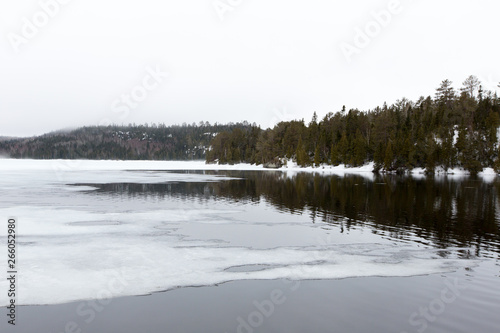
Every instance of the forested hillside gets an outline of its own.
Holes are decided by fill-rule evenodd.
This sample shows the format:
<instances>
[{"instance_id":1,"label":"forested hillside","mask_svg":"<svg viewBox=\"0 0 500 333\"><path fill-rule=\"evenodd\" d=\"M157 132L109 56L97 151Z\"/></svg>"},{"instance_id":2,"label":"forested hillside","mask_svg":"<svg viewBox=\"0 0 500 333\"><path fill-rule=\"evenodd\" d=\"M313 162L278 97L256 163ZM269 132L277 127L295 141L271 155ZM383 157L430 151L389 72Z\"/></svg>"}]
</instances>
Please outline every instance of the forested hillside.
<instances>
[{"instance_id":1,"label":"forested hillside","mask_svg":"<svg viewBox=\"0 0 500 333\"><path fill-rule=\"evenodd\" d=\"M439 165L445 168L454 167L462 167L474 174L486 167L493 167L498 170L500 166L498 139L498 128L500 124L500 102L497 95L489 91L484 91L478 79L474 76L470 76L464 81L460 90L456 90L449 79L442 81L434 97L421 97L416 102L404 98L391 105L386 105L362 112L356 109L346 110L328 114L321 119L317 119L316 112L308 124L302 120L290 121L278 123L274 128L263 130L255 126L220 132L211 142L212 150L207 153L207 162L230 163L242 162L279 165L283 159L292 159L302 166L318 166L323 163L332 165L345 164L351 166L358 166L370 161L374 161L376 170L403 171L417 167L425 168L431 174Z\"/></svg>"},{"instance_id":2,"label":"forested hillside","mask_svg":"<svg viewBox=\"0 0 500 333\"><path fill-rule=\"evenodd\" d=\"M65 132L56 132L32 138L14 139L8 139L0 140L0 154L15 158L56 159L128 159L179 160L204 159L212 139L220 131L232 131L237 128L249 128L251 124L243 123L222 125L216 124L212 125L207 122L196 124L178 126L152 125L105 126L85 127Z\"/></svg>"}]
</instances>

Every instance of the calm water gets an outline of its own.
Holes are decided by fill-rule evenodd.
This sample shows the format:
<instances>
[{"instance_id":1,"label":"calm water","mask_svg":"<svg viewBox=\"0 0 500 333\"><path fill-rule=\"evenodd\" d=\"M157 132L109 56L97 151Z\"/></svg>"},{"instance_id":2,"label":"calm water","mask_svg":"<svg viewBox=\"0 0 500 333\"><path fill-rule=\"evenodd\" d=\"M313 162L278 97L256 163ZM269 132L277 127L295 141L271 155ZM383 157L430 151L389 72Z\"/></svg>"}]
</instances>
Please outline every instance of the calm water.
<instances>
[{"instance_id":1,"label":"calm water","mask_svg":"<svg viewBox=\"0 0 500 333\"><path fill-rule=\"evenodd\" d=\"M67 322L84 332L486 332L498 332L500 328L500 230L499 181L453 177L421 178L390 176L323 176L304 173L292 174L268 171L119 171L79 171L57 180L47 172L27 180L22 171L11 170L0 182L2 215L14 215L24 221L25 278L25 304L53 304L45 306L32 305L21 307L18 327L13 330L2 322L0 326L8 331L64 332ZM105 286L111 275L100 281L110 268L131 268L123 273L126 277L139 270L147 274L132 279L108 303L95 305L93 318L89 313L90 306L80 300L94 297L93 292ZM145 297L125 296L155 293ZM172 274L167 268L170 263L175 270ZM134 259L137 251L143 256Z\"/></svg>"},{"instance_id":2,"label":"calm water","mask_svg":"<svg viewBox=\"0 0 500 333\"><path fill-rule=\"evenodd\" d=\"M470 248L470 255L498 260L500 252L500 180L484 182L481 178L456 177L421 178L373 175L373 179L355 175L339 176L325 176L302 173L289 176L282 172L184 171L188 174L198 173L228 176L239 179L212 183L192 182L157 184L116 183L112 184L74 184L94 186L99 189L90 195L117 197L129 201L141 200L166 201L173 199L190 203L222 201L236 205L266 203L285 215L301 215L304 222L323 225L325 229L347 234L353 229L363 229L370 232L399 240L417 241L440 248L462 246Z\"/></svg>"}]
</instances>

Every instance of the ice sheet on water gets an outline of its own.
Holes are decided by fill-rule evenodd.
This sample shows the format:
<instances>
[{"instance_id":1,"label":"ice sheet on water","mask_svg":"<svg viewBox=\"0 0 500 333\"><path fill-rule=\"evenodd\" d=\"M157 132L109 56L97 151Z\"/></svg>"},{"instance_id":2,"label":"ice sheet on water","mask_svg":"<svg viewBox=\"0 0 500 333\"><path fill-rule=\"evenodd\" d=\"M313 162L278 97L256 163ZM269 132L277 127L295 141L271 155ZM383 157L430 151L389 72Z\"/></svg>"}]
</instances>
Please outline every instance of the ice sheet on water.
<instances>
[{"instance_id":1,"label":"ice sheet on water","mask_svg":"<svg viewBox=\"0 0 500 333\"><path fill-rule=\"evenodd\" d=\"M30 160L8 159L0 159L0 170L35 171L52 171L56 172L85 171L94 171L143 170L263 170L262 166L259 166L247 164L227 165L207 164L203 161L129 161L107 160Z\"/></svg>"},{"instance_id":2,"label":"ice sheet on water","mask_svg":"<svg viewBox=\"0 0 500 333\"><path fill-rule=\"evenodd\" d=\"M230 219L235 212L215 209L185 211L181 210L162 210L115 213L103 213L65 208L24 206L0 209L0 216L22 215L18 232L23 243L20 253L20 263L19 304L52 304L79 300L145 294L186 286L211 285L233 280L252 279L328 279L371 276L408 276L451 271L461 267L474 265L474 260L465 260L452 256L447 259L437 256L436 251L429 248L421 250L411 246L390 242L343 244L320 238L316 244L304 246L279 246L271 248L258 248L228 245L213 238L189 238L179 226L192 220L202 220L207 213L216 215L219 220ZM0 307L7 304L6 296L3 292L0 296ZM5 244L5 230L1 229L0 234L2 248ZM6 290L6 280L0 280L0 290ZM263 269L234 269L234 267L258 267ZM1 268L5 272L5 262ZM307 224L301 228L310 228Z\"/></svg>"},{"instance_id":3,"label":"ice sheet on water","mask_svg":"<svg viewBox=\"0 0 500 333\"><path fill-rule=\"evenodd\" d=\"M91 186L66 187L65 184L94 184L127 183L152 184L165 183L188 182L217 182L226 180L237 179L222 175L195 173L166 172L167 169L161 170L141 170L127 169L130 165L127 163L122 164L120 169L115 164L103 165L103 169L80 169L54 170L50 168L50 164L38 164L38 163L23 165L23 163L6 164L3 162L11 160L0 160L0 171L2 175L0 182L0 189L6 190L41 189L62 190L66 192L71 191L88 191L97 189ZM147 167L147 163L142 165ZM16 169L17 165L21 168Z\"/></svg>"},{"instance_id":4,"label":"ice sheet on water","mask_svg":"<svg viewBox=\"0 0 500 333\"><path fill-rule=\"evenodd\" d=\"M328 279L361 276L406 276L450 271L460 267L473 265L474 261L440 258L433 249L417 250L411 246L386 240L376 234L357 238L358 244L342 243L340 238L310 241L319 229L308 224L296 223L287 215L288 224L274 218L271 224L253 207L251 212L240 213L236 205L196 208L190 207L138 210L126 207L119 209L88 208L84 200L78 208L70 199L65 206L59 202L62 196L81 195L70 191L95 191L95 187L66 185L77 184L194 182L220 181L229 178L199 173L170 173L157 171L170 170L220 169L220 166L207 166L202 162L40 161L0 160L1 175L0 186L6 200L0 204L0 216L19 216L19 271L20 279L18 304L53 304L77 300L146 294L178 287L196 285L210 285L232 280L251 279ZM0 228L0 247L5 248L6 228ZM0 293L0 307L7 304L6 293ZM300 235L310 240L302 244L292 235ZM6 261L0 261L0 270L6 272ZM6 279L0 281L0 290L6 290ZM244 239L261 236L260 242ZM47 196L47 201L34 200L41 196ZM239 237L224 235L228 230ZM276 234L280 239L269 246Z\"/></svg>"},{"instance_id":5,"label":"ice sheet on water","mask_svg":"<svg viewBox=\"0 0 500 333\"><path fill-rule=\"evenodd\" d=\"M93 160L26 160L0 159L0 171L16 170L17 171L37 171L46 173L50 172L59 179L63 178L70 173L77 171L122 171L126 170L130 171L135 170L232 170L247 171L256 170L274 172L277 170L284 172L291 177L299 172L309 172L322 174L326 175L331 174L342 176L349 174L357 174L369 180L373 180L373 163L369 163L361 167L347 167L344 165L335 166L323 165L319 167L299 167L294 161L288 161L287 165L279 169L266 169L261 165L254 165L242 163L233 165L229 165L207 164L203 161L125 161L103 160L91 161Z\"/></svg>"},{"instance_id":6,"label":"ice sheet on water","mask_svg":"<svg viewBox=\"0 0 500 333\"><path fill-rule=\"evenodd\" d=\"M85 191L91 191L98 190L99 188L92 186L85 186L79 185L81 186L63 186L62 189L66 191L74 192Z\"/></svg>"}]
</instances>

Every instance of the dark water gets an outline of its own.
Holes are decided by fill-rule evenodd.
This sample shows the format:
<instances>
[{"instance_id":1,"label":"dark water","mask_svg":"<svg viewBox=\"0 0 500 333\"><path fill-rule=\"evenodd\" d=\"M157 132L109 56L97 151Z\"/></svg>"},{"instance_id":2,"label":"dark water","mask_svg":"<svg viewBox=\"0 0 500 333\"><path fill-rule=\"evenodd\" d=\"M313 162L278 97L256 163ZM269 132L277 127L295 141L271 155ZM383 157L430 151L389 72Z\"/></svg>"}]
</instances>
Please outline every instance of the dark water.
<instances>
[{"instance_id":1,"label":"dark water","mask_svg":"<svg viewBox=\"0 0 500 333\"><path fill-rule=\"evenodd\" d=\"M241 172L229 171L219 172L203 171L203 174L218 174L240 179L227 181L202 183L182 182L177 183L155 184L116 183L110 184L77 184L94 186L100 189L93 194L146 199L150 198L163 199L174 198L184 201L223 201L242 203L256 203L263 201L270 203L279 211L288 214L308 214L310 223L330 225L338 227L341 232L347 232L352 228L365 228L376 234L383 234L395 239L414 240L413 235L419 236L419 241L441 248L454 246L469 247L473 256L498 259L500 254L500 180L486 182L478 178L464 177L454 178L450 177L422 178L374 175L372 179L356 175L340 176L324 176L301 173L288 177L283 172ZM186 173L200 173L195 171L186 171Z\"/></svg>"},{"instance_id":2,"label":"dark water","mask_svg":"<svg viewBox=\"0 0 500 333\"><path fill-rule=\"evenodd\" d=\"M293 221L298 224L315 226L315 233L334 235L334 239L350 244L362 244L364 239L376 237L416 247L431 247L437 249L436 256L445 258L452 253L463 260L476 259L476 264L464 267L450 273L407 277L364 277L343 279L292 281L286 280L234 281L215 286L181 288L146 296L116 298L104 306L95 305L95 320L87 322L75 312L81 302L58 305L22 307L19 313L19 326L5 329L10 332L329 332L500 332L500 210L499 201L500 181L465 177L418 178L394 176L324 176L302 173L290 175L281 172L177 171L172 173L187 175L195 174L228 176L236 179L216 181L172 181L157 183L71 183L71 187L90 186L98 189L75 193L67 202L84 202L99 209L132 210L166 207L247 207L235 218L235 222L265 222L271 231L225 228L226 235L216 235L227 243L260 248L306 242L306 234L277 226L276 221ZM213 228L196 224L182 227L184 232L194 237L212 237ZM266 269L257 265L242 268L247 271ZM251 234L244 237L238 234L244 230Z\"/></svg>"}]
</instances>

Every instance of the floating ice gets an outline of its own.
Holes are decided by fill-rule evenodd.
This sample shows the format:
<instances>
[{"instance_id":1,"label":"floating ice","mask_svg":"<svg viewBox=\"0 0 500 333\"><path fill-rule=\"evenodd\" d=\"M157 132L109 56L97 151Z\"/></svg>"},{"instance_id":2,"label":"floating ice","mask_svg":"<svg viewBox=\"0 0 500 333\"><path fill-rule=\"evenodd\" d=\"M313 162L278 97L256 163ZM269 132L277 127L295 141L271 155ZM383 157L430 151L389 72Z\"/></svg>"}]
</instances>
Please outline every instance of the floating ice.
<instances>
[{"instance_id":1,"label":"floating ice","mask_svg":"<svg viewBox=\"0 0 500 333\"><path fill-rule=\"evenodd\" d=\"M203 163L167 162L65 161L22 161L0 160L0 217L16 216L19 220L17 233L19 262L18 304L51 304L90 299L146 294L186 286L211 285L233 280L254 279L329 279L368 276L408 276L452 271L462 267L474 265L475 261L460 259L451 251L447 258L439 257L433 249L399 242L369 233L354 238L328 237L328 231L310 223L304 223L299 215L282 214L266 206L263 199L259 205L211 202L201 203L189 202L184 205L171 199L155 203L95 196L96 188L87 186L77 187L68 184L98 184L127 182L144 183L193 182L215 182L230 178L200 173L173 173L152 171L212 168ZM0 248L6 249L6 228L0 228ZM7 295L3 291L0 295L0 307L7 304ZM1 279L0 290L7 290L7 280ZM1 260L0 270L6 273L6 260Z\"/></svg>"},{"instance_id":2,"label":"floating ice","mask_svg":"<svg viewBox=\"0 0 500 333\"><path fill-rule=\"evenodd\" d=\"M474 261L454 258L438 260L434 250L416 248L381 240L377 243L341 244L330 243L327 238L317 240L316 244L304 246L284 246L256 249L251 247L231 246L212 238L194 239L182 233L181 223L190 223L191 219L201 219L208 214L217 214L221 220L235 211L197 210L188 212L162 210L146 212L112 213L97 213L64 209L37 207L17 207L0 210L1 217L23 212L19 225L19 304L53 304L88 299L147 294L179 287L190 286L211 285L233 280L252 279L330 279L367 276L408 276L452 271L460 267L473 265ZM0 307L7 304L6 295L1 294ZM2 248L5 244L5 231L1 229ZM1 280L0 290L6 290L6 280ZM303 225L304 232L311 227Z\"/></svg>"}]
</instances>

